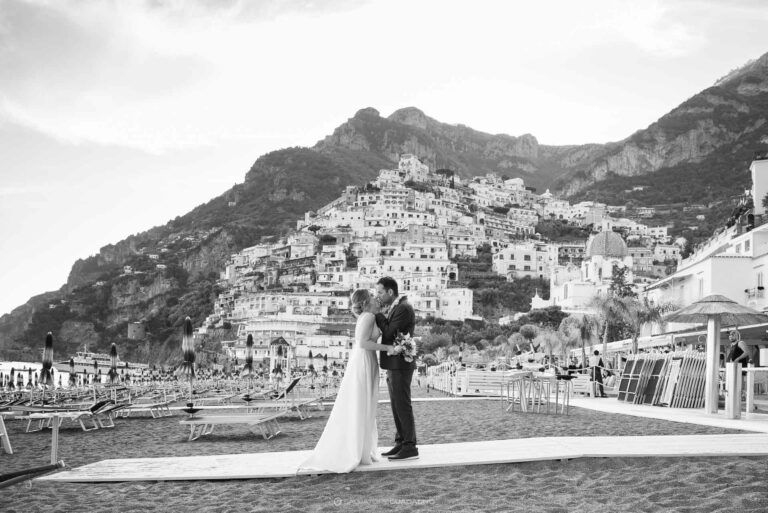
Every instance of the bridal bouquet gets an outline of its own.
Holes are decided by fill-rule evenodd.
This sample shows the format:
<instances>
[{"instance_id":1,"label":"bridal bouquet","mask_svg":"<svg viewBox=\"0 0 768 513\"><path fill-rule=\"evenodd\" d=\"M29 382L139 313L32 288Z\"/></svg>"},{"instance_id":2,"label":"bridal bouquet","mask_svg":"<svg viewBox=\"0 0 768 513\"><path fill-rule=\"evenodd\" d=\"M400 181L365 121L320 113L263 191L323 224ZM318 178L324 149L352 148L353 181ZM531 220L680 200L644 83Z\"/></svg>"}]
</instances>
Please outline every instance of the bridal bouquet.
<instances>
[{"instance_id":1,"label":"bridal bouquet","mask_svg":"<svg viewBox=\"0 0 768 513\"><path fill-rule=\"evenodd\" d=\"M413 337L409 334L398 333L393 349L395 353L401 355L407 362L411 362L415 359L418 349L418 339Z\"/></svg>"}]
</instances>

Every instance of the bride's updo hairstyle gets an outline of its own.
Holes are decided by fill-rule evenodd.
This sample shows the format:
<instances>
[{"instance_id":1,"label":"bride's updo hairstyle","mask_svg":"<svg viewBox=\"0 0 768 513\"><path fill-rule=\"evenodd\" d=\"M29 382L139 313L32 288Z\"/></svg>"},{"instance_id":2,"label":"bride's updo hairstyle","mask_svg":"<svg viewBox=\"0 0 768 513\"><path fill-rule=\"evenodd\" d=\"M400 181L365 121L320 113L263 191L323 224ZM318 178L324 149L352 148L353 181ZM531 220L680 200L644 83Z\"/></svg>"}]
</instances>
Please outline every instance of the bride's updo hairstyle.
<instances>
[{"instance_id":1,"label":"bride's updo hairstyle","mask_svg":"<svg viewBox=\"0 0 768 513\"><path fill-rule=\"evenodd\" d=\"M371 295L369 291L365 289L357 289L352 295L350 299L351 305L351 310L354 314L359 315L363 312L366 307L370 302L371 298Z\"/></svg>"}]
</instances>

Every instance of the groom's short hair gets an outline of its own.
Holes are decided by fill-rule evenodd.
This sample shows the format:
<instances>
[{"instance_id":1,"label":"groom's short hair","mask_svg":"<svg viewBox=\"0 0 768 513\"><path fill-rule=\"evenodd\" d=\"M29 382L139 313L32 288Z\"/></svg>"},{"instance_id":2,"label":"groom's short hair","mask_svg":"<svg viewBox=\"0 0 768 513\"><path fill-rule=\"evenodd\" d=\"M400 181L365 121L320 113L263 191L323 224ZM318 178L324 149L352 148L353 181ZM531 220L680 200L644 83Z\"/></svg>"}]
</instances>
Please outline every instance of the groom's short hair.
<instances>
[{"instance_id":1,"label":"groom's short hair","mask_svg":"<svg viewBox=\"0 0 768 513\"><path fill-rule=\"evenodd\" d=\"M385 290L392 290L395 296L399 296L398 285L396 280L390 277L383 277L378 280L377 284L382 285Z\"/></svg>"}]
</instances>

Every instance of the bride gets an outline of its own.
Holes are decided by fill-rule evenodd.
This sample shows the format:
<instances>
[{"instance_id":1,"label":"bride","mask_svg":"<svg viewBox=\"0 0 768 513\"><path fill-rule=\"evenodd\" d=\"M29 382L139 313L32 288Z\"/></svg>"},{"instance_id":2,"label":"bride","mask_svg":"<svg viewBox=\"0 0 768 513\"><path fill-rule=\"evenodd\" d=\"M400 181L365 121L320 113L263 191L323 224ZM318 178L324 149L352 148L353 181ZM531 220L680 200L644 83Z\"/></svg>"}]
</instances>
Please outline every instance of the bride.
<instances>
[{"instance_id":1,"label":"bride","mask_svg":"<svg viewBox=\"0 0 768 513\"><path fill-rule=\"evenodd\" d=\"M357 318L355 333L355 344L349 357L347 367L336 397L334 405L322 434L310 457L299 466L300 471L306 470L327 471L338 473L348 473L359 465L367 465L377 460L378 434L376 419L378 396L379 367L375 351L389 351L393 347L376 343L381 334L375 323L375 314L378 310L378 304L367 290L359 289L351 295L351 310Z\"/></svg>"}]
</instances>

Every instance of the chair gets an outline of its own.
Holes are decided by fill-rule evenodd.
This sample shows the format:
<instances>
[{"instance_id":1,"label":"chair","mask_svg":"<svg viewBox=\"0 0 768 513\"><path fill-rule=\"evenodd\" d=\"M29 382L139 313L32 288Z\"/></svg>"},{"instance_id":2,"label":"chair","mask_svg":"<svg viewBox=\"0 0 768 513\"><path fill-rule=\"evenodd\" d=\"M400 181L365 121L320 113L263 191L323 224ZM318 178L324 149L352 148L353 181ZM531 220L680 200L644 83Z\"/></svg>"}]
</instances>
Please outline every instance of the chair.
<instances>
[{"instance_id":1,"label":"chair","mask_svg":"<svg viewBox=\"0 0 768 513\"><path fill-rule=\"evenodd\" d=\"M572 391L573 394L582 393L595 398L595 383L591 379L589 375L583 374L579 374L574 377L571 381Z\"/></svg>"}]
</instances>

